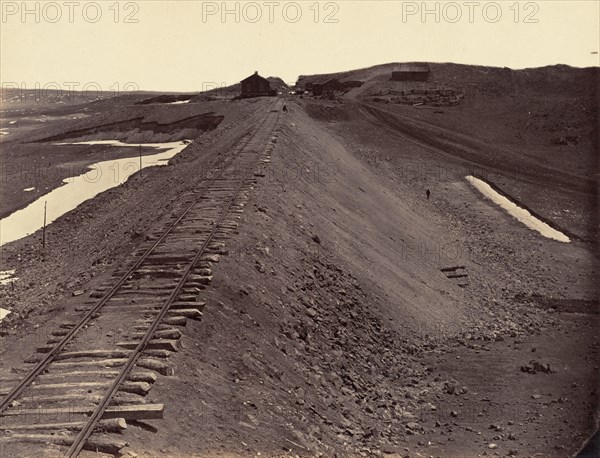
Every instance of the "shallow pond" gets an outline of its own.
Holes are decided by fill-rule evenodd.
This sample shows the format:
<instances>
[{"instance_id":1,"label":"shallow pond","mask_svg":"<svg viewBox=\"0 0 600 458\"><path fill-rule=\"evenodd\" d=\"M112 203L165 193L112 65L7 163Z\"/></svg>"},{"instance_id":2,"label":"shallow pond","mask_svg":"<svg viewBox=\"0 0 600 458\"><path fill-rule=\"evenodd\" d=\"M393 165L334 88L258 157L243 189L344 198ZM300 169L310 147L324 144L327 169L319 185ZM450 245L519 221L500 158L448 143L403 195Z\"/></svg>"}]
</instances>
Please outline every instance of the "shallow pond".
<instances>
[{"instance_id":1,"label":"shallow pond","mask_svg":"<svg viewBox=\"0 0 600 458\"><path fill-rule=\"evenodd\" d=\"M87 171L80 175L67 178L63 180L63 185L42 196L23 209L15 212L0 221L0 246L24 237L35 232L43 227L44 219L44 209L46 205L46 220L48 224L100 193L124 183L130 176L140 170L140 163L139 154L124 158L104 161L90 165ZM179 153L190 143L186 141L165 143L129 144L114 140L79 142L69 144L110 145L122 147L150 147L161 151L155 154L142 156L141 168L166 165L170 159Z\"/></svg>"},{"instance_id":2,"label":"shallow pond","mask_svg":"<svg viewBox=\"0 0 600 458\"><path fill-rule=\"evenodd\" d=\"M509 213L509 214L529 228L536 231L545 237L565 243L570 243L569 237L563 233L553 228L533 215L527 210L519 206L515 203L492 188L489 184L482 180L471 176L466 176L467 181L486 197Z\"/></svg>"}]
</instances>

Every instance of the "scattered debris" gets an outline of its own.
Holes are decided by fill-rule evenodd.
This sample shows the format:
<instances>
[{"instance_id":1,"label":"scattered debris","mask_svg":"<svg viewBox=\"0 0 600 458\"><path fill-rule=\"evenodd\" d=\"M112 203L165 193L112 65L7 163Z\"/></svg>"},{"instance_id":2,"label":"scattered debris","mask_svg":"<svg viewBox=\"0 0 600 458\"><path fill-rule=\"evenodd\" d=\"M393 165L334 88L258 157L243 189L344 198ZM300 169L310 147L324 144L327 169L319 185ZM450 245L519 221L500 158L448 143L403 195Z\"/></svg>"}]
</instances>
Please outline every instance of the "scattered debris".
<instances>
[{"instance_id":1,"label":"scattered debris","mask_svg":"<svg viewBox=\"0 0 600 458\"><path fill-rule=\"evenodd\" d=\"M520 367L521 372L533 374L540 372L548 374L556 372L552 370L549 364L542 364L535 360L531 360L528 365L524 365Z\"/></svg>"}]
</instances>

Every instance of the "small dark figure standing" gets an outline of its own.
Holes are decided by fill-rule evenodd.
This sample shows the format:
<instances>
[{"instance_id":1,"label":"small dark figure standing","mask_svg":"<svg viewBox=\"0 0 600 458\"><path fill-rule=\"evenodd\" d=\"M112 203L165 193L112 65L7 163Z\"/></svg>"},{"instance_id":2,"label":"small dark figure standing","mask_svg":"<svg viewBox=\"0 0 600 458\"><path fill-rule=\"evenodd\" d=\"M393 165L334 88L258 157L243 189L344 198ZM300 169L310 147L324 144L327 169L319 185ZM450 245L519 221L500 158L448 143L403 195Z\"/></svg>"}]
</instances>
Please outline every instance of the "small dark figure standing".
<instances>
[{"instance_id":1,"label":"small dark figure standing","mask_svg":"<svg viewBox=\"0 0 600 458\"><path fill-rule=\"evenodd\" d=\"M431 193L429 189L426 189L426 197L428 201L430 198Z\"/></svg>"},{"instance_id":2,"label":"small dark figure standing","mask_svg":"<svg viewBox=\"0 0 600 458\"><path fill-rule=\"evenodd\" d=\"M282 109L283 112L287 113L288 109L287 111L287 107L285 104Z\"/></svg>"}]
</instances>

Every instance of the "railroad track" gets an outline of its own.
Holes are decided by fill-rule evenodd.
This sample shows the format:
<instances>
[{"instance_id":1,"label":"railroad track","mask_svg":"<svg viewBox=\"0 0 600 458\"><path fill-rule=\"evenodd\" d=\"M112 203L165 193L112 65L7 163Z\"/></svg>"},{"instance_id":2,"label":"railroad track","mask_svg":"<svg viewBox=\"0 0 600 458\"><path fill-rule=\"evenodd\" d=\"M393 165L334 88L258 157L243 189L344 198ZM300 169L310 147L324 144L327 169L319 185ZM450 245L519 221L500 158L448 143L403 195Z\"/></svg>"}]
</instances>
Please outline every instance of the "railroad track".
<instances>
[{"instance_id":1,"label":"railroad track","mask_svg":"<svg viewBox=\"0 0 600 458\"><path fill-rule=\"evenodd\" d=\"M22 456L62 455L74 458L84 449L116 454L127 444L116 433L126 428L128 422L162 418L164 405L146 403L144 398L159 375L173 375L167 358L179 348L180 328L189 319L201 319L205 303L201 300L202 292L212 280L212 267L225 252L225 242L235 230L246 200L258 177L263 176L275 139L279 109L268 111L259 127L239 143L230 158L202 182L183 211L167 222L167 227L152 234L134 254L135 262L117 272L110 281L91 293L84 305L75 309L82 314L77 320L61 324L46 343L27 362L33 365L31 371L22 379L1 378L0 384L0 448L11 445ZM39 449L30 453L31 443L40 443Z\"/></svg>"}]
</instances>

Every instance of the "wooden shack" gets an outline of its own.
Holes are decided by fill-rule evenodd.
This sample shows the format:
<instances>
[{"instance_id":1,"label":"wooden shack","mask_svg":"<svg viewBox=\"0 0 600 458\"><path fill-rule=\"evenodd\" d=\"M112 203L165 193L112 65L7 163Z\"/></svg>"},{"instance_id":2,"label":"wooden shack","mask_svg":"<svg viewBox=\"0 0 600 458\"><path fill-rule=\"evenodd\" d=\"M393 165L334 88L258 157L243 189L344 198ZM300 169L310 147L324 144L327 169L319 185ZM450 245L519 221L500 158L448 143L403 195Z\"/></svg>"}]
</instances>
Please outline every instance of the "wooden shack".
<instances>
[{"instance_id":1,"label":"wooden shack","mask_svg":"<svg viewBox=\"0 0 600 458\"><path fill-rule=\"evenodd\" d=\"M246 98L276 95L276 91L272 91L269 80L259 75L257 71L254 74L248 77L241 81L241 97Z\"/></svg>"}]
</instances>

